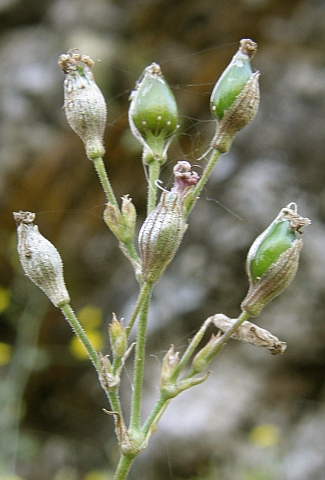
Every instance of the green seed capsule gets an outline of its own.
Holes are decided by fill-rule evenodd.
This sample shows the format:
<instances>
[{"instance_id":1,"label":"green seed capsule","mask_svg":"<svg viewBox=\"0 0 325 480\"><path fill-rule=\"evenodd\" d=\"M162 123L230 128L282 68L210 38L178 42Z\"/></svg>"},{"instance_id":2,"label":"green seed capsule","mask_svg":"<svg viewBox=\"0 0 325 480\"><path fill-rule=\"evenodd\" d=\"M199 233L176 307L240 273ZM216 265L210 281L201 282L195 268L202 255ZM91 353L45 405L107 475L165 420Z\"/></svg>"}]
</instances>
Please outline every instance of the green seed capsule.
<instances>
[{"instance_id":1,"label":"green seed capsule","mask_svg":"<svg viewBox=\"0 0 325 480\"><path fill-rule=\"evenodd\" d=\"M157 160L162 165L166 160L166 153L172 138L178 127L178 111L176 102L173 94L163 76L159 65L154 63L145 69L142 80L138 83L136 88L132 93L130 97L131 102L129 110L129 122L132 133L144 147L144 154L143 161L147 164Z\"/></svg>"},{"instance_id":2,"label":"green seed capsule","mask_svg":"<svg viewBox=\"0 0 325 480\"><path fill-rule=\"evenodd\" d=\"M278 222L273 222L261 236L256 239L252 246L248 256L248 261L247 265L253 282L256 282L269 268L277 260L280 255L290 247L296 238L295 231L291 226L289 220L286 220ZM256 244L259 247L256 249Z\"/></svg>"},{"instance_id":3,"label":"green seed capsule","mask_svg":"<svg viewBox=\"0 0 325 480\"><path fill-rule=\"evenodd\" d=\"M250 249L247 257L246 268L249 281L249 289L247 294L241 305L242 309L252 316L257 316L268 302L281 293L292 281L296 273L299 263L299 256L303 244L302 240L296 239L296 231L301 232L302 228L310 223L310 219L301 217L297 212L297 208L296 204L292 203L282 209L277 217L265 231L255 240Z\"/></svg>"},{"instance_id":4,"label":"green seed capsule","mask_svg":"<svg viewBox=\"0 0 325 480\"><path fill-rule=\"evenodd\" d=\"M145 69L143 78L135 91L131 95L130 115L138 131L145 139L149 136L153 136L157 137L161 135L166 139L175 132L178 124L178 111L176 102L173 94L171 90L163 76L159 65L154 63Z\"/></svg>"},{"instance_id":5,"label":"green seed capsule","mask_svg":"<svg viewBox=\"0 0 325 480\"><path fill-rule=\"evenodd\" d=\"M241 41L239 50L238 50L216 84L212 92L210 102L211 113L220 121L223 117L225 113L232 105L237 97L241 92L253 74L250 63L250 61L256 51L257 47L256 43L251 40L246 39Z\"/></svg>"}]
</instances>

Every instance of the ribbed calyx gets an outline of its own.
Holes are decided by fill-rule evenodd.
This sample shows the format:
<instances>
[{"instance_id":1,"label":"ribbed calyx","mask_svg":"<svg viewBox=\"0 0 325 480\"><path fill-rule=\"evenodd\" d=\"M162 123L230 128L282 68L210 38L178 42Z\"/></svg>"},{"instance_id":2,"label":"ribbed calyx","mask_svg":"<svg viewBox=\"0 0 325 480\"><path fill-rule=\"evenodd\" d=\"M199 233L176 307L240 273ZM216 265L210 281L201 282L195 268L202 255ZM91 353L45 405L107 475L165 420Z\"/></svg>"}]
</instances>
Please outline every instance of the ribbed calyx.
<instances>
[{"instance_id":1,"label":"ribbed calyx","mask_svg":"<svg viewBox=\"0 0 325 480\"><path fill-rule=\"evenodd\" d=\"M171 191L163 191L159 202L155 209L149 214L142 226L139 233L138 241L142 265L142 280L148 283L152 284L156 283L163 273L168 265L174 257L179 247L187 227L184 215L184 201L189 193L192 191L199 178L197 173L191 170L191 165L185 161L179 161L174 168L174 184Z\"/></svg>"},{"instance_id":2,"label":"ribbed calyx","mask_svg":"<svg viewBox=\"0 0 325 480\"><path fill-rule=\"evenodd\" d=\"M168 265L174 257L179 247L186 229L186 223L184 219L183 206L183 201L182 197L174 193L164 191L157 206L149 215L140 229L138 241L142 265L142 279L147 283L152 284L156 283L163 273Z\"/></svg>"},{"instance_id":3,"label":"ribbed calyx","mask_svg":"<svg viewBox=\"0 0 325 480\"><path fill-rule=\"evenodd\" d=\"M13 213L14 218L17 223L17 229L18 243L17 248L21 265L25 273L48 297L56 307L70 302L70 298L64 282L63 273L63 265L60 255L55 247L46 239L40 234L37 226L33 224L35 218L35 214L30 212L20 212Z\"/></svg>"},{"instance_id":4,"label":"ribbed calyx","mask_svg":"<svg viewBox=\"0 0 325 480\"><path fill-rule=\"evenodd\" d=\"M66 54L61 55L58 62L62 70L66 76L64 83L64 107L67 119L71 127L84 143L87 156L91 161L104 155L105 151L103 139L107 116L107 112L105 100L99 88L95 82L91 69L94 63L88 56L82 54L77 50L71 50Z\"/></svg>"}]
</instances>

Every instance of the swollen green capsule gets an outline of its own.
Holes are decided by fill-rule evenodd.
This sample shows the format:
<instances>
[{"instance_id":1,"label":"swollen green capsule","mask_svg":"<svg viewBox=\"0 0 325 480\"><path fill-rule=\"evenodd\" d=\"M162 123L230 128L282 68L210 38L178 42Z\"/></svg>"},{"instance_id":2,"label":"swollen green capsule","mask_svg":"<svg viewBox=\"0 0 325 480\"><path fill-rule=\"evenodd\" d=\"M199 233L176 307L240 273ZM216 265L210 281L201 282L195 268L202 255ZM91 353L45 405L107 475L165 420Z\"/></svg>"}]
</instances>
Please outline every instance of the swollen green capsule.
<instances>
[{"instance_id":1,"label":"swollen green capsule","mask_svg":"<svg viewBox=\"0 0 325 480\"><path fill-rule=\"evenodd\" d=\"M291 227L289 219L280 221L275 221L267 228L263 234L256 239L249 252L247 260L247 266L248 272L253 282L256 283L271 266L275 263L279 256L292 246L292 244L296 239L295 230Z\"/></svg>"},{"instance_id":2,"label":"swollen green capsule","mask_svg":"<svg viewBox=\"0 0 325 480\"><path fill-rule=\"evenodd\" d=\"M277 217L263 233L255 240L250 249L247 258L246 265L246 269L249 281L249 290L241 305L244 310L252 316L257 316L268 302L283 291L285 287L289 285L295 276L299 263L299 257L303 242L296 238L296 232L301 232L302 228L310 223L310 219L301 217L297 212L297 208L296 204L292 203L282 209Z\"/></svg>"},{"instance_id":3,"label":"swollen green capsule","mask_svg":"<svg viewBox=\"0 0 325 480\"><path fill-rule=\"evenodd\" d=\"M231 106L253 74L250 62L254 55L257 49L257 44L251 40L245 39L240 41L240 47L228 66L224 71L215 86L212 92L210 102L211 113L220 121L223 117L225 113Z\"/></svg>"},{"instance_id":4,"label":"swollen green capsule","mask_svg":"<svg viewBox=\"0 0 325 480\"><path fill-rule=\"evenodd\" d=\"M215 135L212 140L211 147L221 153L228 152L236 133L252 122L258 110L260 98L259 83L259 72L253 73L249 62L256 52L257 46L252 40L245 39L241 40L239 49L215 86L212 93L210 103L211 111L218 121Z\"/></svg>"},{"instance_id":5,"label":"swollen green capsule","mask_svg":"<svg viewBox=\"0 0 325 480\"><path fill-rule=\"evenodd\" d=\"M169 145L168 141L176 131L178 127L178 111L176 102L173 94L171 90L163 76L159 65L154 63L146 68L142 78L130 96L129 121L131 130L134 135L143 145L148 147L156 157L162 156L165 148Z\"/></svg>"}]
</instances>

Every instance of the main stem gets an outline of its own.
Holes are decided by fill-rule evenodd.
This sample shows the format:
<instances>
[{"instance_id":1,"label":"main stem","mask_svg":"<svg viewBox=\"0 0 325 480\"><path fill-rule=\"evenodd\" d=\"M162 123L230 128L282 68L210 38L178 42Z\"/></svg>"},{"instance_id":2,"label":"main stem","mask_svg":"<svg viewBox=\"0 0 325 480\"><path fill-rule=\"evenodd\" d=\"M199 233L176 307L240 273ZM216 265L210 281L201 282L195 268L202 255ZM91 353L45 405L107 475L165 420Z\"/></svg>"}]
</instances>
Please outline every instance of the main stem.
<instances>
[{"instance_id":1,"label":"main stem","mask_svg":"<svg viewBox=\"0 0 325 480\"><path fill-rule=\"evenodd\" d=\"M129 337L130 334L133 326L139 313L143 303L147 302L148 293L147 284L144 284L141 289L135 306L128 324L127 327L127 336Z\"/></svg>"},{"instance_id":2,"label":"main stem","mask_svg":"<svg viewBox=\"0 0 325 480\"><path fill-rule=\"evenodd\" d=\"M129 471L133 462L135 457L131 457L121 454L121 456L117 467L115 472L114 479L115 480L125 480L127 477Z\"/></svg>"},{"instance_id":3,"label":"main stem","mask_svg":"<svg viewBox=\"0 0 325 480\"><path fill-rule=\"evenodd\" d=\"M143 295L143 300L140 312L138 325L137 338L135 352L134 366L133 389L131 406L130 427L130 431L136 433L140 433L141 423L141 404L142 392L143 378L145 359L146 338L146 334L148 311L152 289L152 285L144 283L142 287L141 296Z\"/></svg>"}]
</instances>

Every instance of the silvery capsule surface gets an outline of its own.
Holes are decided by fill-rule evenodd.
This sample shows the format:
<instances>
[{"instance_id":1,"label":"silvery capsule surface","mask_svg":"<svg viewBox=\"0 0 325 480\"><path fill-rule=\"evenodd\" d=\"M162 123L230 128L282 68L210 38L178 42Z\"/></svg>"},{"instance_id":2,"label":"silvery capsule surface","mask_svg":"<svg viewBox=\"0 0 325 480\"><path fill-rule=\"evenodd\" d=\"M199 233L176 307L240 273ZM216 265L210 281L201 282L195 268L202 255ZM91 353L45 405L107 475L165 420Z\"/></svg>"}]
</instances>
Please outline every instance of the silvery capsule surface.
<instances>
[{"instance_id":1,"label":"silvery capsule surface","mask_svg":"<svg viewBox=\"0 0 325 480\"><path fill-rule=\"evenodd\" d=\"M82 55L74 50L70 50L67 55L60 55L59 64L66 77L64 83L64 107L67 119L71 127L84 143L87 156L90 160L103 156L105 152L103 141L103 137L106 123L107 113L105 100L99 88L95 82L91 69L93 62L89 57Z\"/></svg>"},{"instance_id":2,"label":"silvery capsule surface","mask_svg":"<svg viewBox=\"0 0 325 480\"><path fill-rule=\"evenodd\" d=\"M60 255L55 247L46 239L40 234L37 226L33 224L35 214L30 212L15 212L13 215L17 225L18 244L17 246L20 262L25 273L49 298L56 307L70 302L70 298L64 282L63 273L63 265Z\"/></svg>"},{"instance_id":3,"label":"silvery capsule surface","mask_svg":"<svg viewBox=\"0 0 325 480\"><path fill-rule=\"evenodd\" d=\"M142 279L149 284L155 284L175 255L180 245L187 226L184 219L183 206L183 197L177 193L169 192L163 192L160 201L156 207L149 215L140 229L138 241L142 263Z\"/></svg>"}]
</instances>

